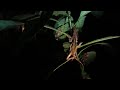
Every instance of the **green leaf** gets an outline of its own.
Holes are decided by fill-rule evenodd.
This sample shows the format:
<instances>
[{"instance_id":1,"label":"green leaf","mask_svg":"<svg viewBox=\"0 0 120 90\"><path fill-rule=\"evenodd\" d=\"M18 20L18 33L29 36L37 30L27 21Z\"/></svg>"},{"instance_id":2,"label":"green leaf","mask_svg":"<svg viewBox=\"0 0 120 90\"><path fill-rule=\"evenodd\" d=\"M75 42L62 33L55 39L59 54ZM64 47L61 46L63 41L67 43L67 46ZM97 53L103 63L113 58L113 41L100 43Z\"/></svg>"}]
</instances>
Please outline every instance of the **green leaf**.
<instances>
[{"instance_id":1,"label":"green leaf","mask_svg":"<svg viewBox=\"0 0 120 90\"><path fill-rule=\"evenodd\" d=\"M96 57L96 52L94 51L89 51L91 52L87 52L88 58L87 56L87 60L84 61L85 65L87 65L94 61Z\"/></svg>"},{"instance_id":2,"label":"green leaf","mask_svg":"<svg viewBox=\"0 0 120 90\"><path fill-rule=\"evenodd\" d=\"M0 31L3 30L7 29L14 28L18 26L24 24L20 22L17 22L9 20L0 20Z\"/></svg>"},{"instance_id":3,"label":"green leaf","mask_svg":"<svg viewBox=\"0 0 120 90\"><path fill-rule=\"evenodd\" d=\"M63 45L64 48L69 48L70 47L70 43L68 42L64 42Z\"/></svg>"},{"instance_id":4,"label":"green leaf","mask_svg":"<svg viewBox=\"0 0 120 90\"><path fill-rule=\"evenodd\" d=\"M64 25L62 25L62 26L57 29L60 30L65 33L70 30L69 24L68 23ZM61 39L65 39L66 37L66 35L62 33L60 33L58 38Z\"/></svg>"},{"instance_id":5,"label":"green leaf","mask_svg":"<svg viewBox=\"0 0 120 90\"><path fill-rule=\"evenodd\" d=\"M120 36L110 36L106 37L94 40L85 44L81 45L81 47L80 48L93 44L103 41L111 39L120 38Z\"/></svg>"},{"instance_id":6,"label":"green leaf","mask_svg":"<svg viewBox=\"0 0 120 90\"><path fill-rule=\"evenodd\" d=\"M81 11L80 16L80 17L84 17L85 16L92 11Z\"/></svg>"},{"instance_id":7,"label":"green leaf","mask_svg":"<svg viewBox=\"0 0 120 90\"><path fill-rule=\"evenodd\" d=\"M58 28L56 29L59 30L60 30L65 33L70 30L70 26L68 22L66 24L62 25ZM66 37L66 35L62 33L60 33L58 38L61 39L65 39ZM74 25L72 22L72 27Z\"/></svg>"},{"instance_id":8,"label":"green leaf","mask_svg":"<svg viewBox=\"0 0 120 90\"><path fill-rule=\"evenodd\" d=\"M69 22L68 17L63 17L65 18L62 17L58 19L58 23L57 21L54 27L56 28L56 29L60 27L61 25L61 27L66 24L66 26ZM73 17L70 17L70 20L73 21Z\"/></svg>"},{"instance_id":9,"label":"green leaf","mask_svg":"<svg viewBox=\"0 0 120 90\"><path fill-rule=\"evenodd\" d=\"M92 11L82 11L81 10L80 15L76 23L75 24L76 28L80 30L81 30L84 24L85 19L87 14L91 12Z\"/></svg>"},{"instance_id":10,"label":"green leaf","mask_svg":"<svg viewBox=\"0 0 120 90\"><path fill-rule=\"evenodd\" d=\"M64 32L65 33L70 30L73 25L74 27L74 23L70 23L73 21L73 17L70 15L71 13L69 10L68 13L65 11L55 11L54 10L53 15L57 16L61 15L63 16L59 16L61 17L57 20L51 18L50 20L52 20L56 22L54 26L54 28L55 28L60 31L62 31L60 32L55 32L57 31L54 32L55 36L56 38L56 35L58 39L65 39L66 37L66 35L62 33L61 32Z\"/></svg>"},{"instance_id":11,"label":"green leaf","mask_svg":"<svg viewBox=\"0 0 120 90\"><path fill-rule=\"evenodd\" d=\"M70 45L70 43L68 42L64 42L63 45L64 51L65 53L68 49L69 51Z\"/></svg>"},{"instance_id":12,"label":"green leaf","mask_svg":"<svg viewBox=\"0 0 120 90\"><path fill-rule=\"evenodd\" d=\"M59 21L57 22L56 23L54 27L56 28L56 29L61 26L65 24L66 22L66 18L61 18L57 20Z\"/></svg>"},{"instance_id":13,"label":"green leaf","mask_svg":"<svg viewBox=\"0 0 120 90\"><path fill-rule=\"evenodd\" d=\"M68 18L69 17L63 17L65 18L61 18L56 22L55 27L57 30L60 30L65 33L66 32L70 30L69 20L72 21L73 21L73 18L72 17ZM60 33L58 38L61 39L65 39L66 37L66 35L62 33ZM74 26L73 22L71 25L72 26Z\"/></svg>"}]
</instances>

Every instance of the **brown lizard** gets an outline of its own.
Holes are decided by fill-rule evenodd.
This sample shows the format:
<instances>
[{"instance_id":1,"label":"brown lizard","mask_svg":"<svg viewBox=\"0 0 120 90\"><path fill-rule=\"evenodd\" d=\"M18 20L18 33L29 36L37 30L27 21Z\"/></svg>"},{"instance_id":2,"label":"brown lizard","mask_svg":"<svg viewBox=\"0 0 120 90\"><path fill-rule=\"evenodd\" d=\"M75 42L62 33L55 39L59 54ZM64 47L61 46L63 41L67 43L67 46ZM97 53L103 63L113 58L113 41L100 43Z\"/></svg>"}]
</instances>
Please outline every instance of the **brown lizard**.
<instances>
[{"instance_id":1,"label":"brown lizard","mask_svg":"<svg viewBox=\"0 0 120 90\"><path fill-rule=\"evenodd\" d=\"M55 71L63 65L71 60L76 60L82 65L83 69L84 67L82 63L79 59L79 58L77 54L77 49L81 46L82 42L80 42L78 46L77 42L78 44L78 33L75 27L73 29L73 36L71 37L67 37L69 38L69 42L71 42L70 48L70 52L66 59L68 61L66 61L61 64L56 68L52 71Z\"/></svg>"},{"instance_id":2,"label":"brown lizard","mask_svg":"<svg viewBox=\"0 0 120 90\"><path fill-rule=\"evenodd\" d=\"M74 26L73 30L73 34L72 38L70 38L71 45L70 46L70 52L66 59L67 60L75 60L79 61L79 59L77 53L77 49L81 46L82 42L81 41L78 46L78 42L78 32L76 28Z\"/></svg>"}]
</instances>

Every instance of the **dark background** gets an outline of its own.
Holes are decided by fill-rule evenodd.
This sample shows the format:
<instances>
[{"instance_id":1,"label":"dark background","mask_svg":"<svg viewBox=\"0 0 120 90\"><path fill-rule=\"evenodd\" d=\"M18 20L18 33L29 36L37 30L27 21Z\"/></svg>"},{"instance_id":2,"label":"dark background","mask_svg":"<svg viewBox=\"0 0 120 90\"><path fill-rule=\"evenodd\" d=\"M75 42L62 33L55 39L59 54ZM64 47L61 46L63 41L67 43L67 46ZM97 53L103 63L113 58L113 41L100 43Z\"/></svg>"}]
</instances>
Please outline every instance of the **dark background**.
<instances>
[{"instance_id":1,"label":"dark background","mask_svg":"<svg viewBox=\"0 0 120 90\"><path fill-rule=\"evenodd\" d=\"M7 79L22 80L37 80L37 81L41 80L45 80L48 76L50 71L52 70L64 61L66 57L66 55L63 50L62 43L60 42L55 40L53 33L51 30L46 32L40 31L35 37L31 38L34 34L27 35L23 39L19 41L19 37L22 35L20 33L13 29L8 30L0 31L0 54L1 60L0 58L1 64L1 73L3 78L9 80ZM120 46L120 39L112 39L114 40L105 41L109 43L110 43L111 47L101 46L95 46L90 49L91 50L95 50L97 53L97 57L94 62L89 64L86 68L86 70L90 76L94 79L117 79L119 78L119 74ZM86 42L99 38L105 37L108 36L113 36L120 35L120 26L119 22L120 18L120 15L118 11L104 11L103 17L97 18L91 14L88 14L83 28L83 32L80 35L80 37L81 41ZM66 80L81 79L79 64L75 61L71 62L70 62L65 65L60 69L50 76L49 80ZM22 10L24 11L8 11L0 12L0 18L5 19L9 19L14 16L17 15L24 13L34 13L34 9L33 11L26 11ZM79 16L79 11L72 11L73 18L77 19ZM45 18L41 18L41 22L43 22ZM32 29L32 30L36 29L34 25Z\"/></svg>"}]
</instances>

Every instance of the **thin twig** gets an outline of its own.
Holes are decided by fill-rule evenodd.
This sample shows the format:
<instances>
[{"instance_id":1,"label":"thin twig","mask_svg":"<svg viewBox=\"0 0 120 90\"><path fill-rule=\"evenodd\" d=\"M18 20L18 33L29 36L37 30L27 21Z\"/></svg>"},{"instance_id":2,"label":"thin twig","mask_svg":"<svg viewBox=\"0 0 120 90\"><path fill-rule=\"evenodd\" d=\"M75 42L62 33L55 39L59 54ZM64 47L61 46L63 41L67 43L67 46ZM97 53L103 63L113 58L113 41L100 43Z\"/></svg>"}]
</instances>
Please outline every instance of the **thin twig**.
<instances>
[{"instance_id":1,"label":"thin twig","mask_svg":"<svg viewBox=\"0 0 120 90\"><path fill-rule=\"evenodd\" d=\"M50 26L46 25L44 27L55 31L58 32L58 30ZM65 35L69 38L71 38L71 36L70 35L59 30L59 32Z\"/></svg>"},{"instance_id":2,"label":"thin twig","mask_svg":"<svg viewBox=\"0 0 120 90\"><path fill-rule=\"evenodd\" d=\"M61 64L56 68L52 71L54 72L58 69L65 64L71 60L68 60L66 61Z\"/></svg>"},{"instance_id":3,"label":"thin twig","mask_svg":"<svg viewBox=\"0 0 120 90\"><path fill-rule=\"evenodd\" d=\"M48 80L51 75L58 69L65 64L71 60L68 60L64 62L57 67L52 71L50 71L47 78L45 79Z\"/></svg>"},{"instance_id":4,"label":"thin twig","mask_svg":"<svg viewBox=\"0 0 120 90\"><path fill-rule=\"evenodd\" d=\"M56 22L60 22L58 20L51 18L49 19Z\"/></svg>"}]
</instances>

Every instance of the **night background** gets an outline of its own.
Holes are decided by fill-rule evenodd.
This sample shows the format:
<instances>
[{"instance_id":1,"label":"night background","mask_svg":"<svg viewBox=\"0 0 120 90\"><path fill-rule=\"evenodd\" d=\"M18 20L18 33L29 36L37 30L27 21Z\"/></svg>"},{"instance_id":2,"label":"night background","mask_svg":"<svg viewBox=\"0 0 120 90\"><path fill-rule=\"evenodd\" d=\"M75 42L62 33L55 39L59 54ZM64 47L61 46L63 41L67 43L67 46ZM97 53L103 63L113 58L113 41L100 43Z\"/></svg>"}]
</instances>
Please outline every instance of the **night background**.
<instances>
[{"instance_id":1,"label":"night background","mask_svg":"<svg viewBox=\"0 0 120 90\"><path fill-rule=\"evenodd\" d=\"M7 80L13 80L11 79L18 80L25 80L29 81L34 80L38 81L41 80L77 80L81 79L81 74L78 62L75 61L69 62L64 65L55 72L49 76L50 72L54 69L59 65L64 62L67 56L62 45L63 40L61 41L56 40L53 32L54 31L43 28L43 26L47 23L49 19L52 15L53 11L43 11L42 10L41 15L39 10L35 10L27 11L26 10L20 11L15 11L9 10L11 11L0 11L0 58L1 70L2 78L6 79ZM120 40L118 37L117 39L113 39L105 41L106 42L110 44L110 47L99 45L94 46L88 49L91 51L92 50L96 51L96 56L95 60L85 67L85 71L89 74L92 79L118 79L119 77L119 71L120 49ZM94 14L88 13L83 26L82 31L79 35L79 39L84 42L88 42L93 40L96 39L109 36L119 36L120 34L120 22L119 24L120 19L120 15L118 11L103 11L102 15L98 10L97 16L94 12ZM6 24L3 24L4 20L12 20L18 22L19 22L25 23L25 29L26 30L22 31L22 27L20 23L15 24L15 26L11 27L2 27ZM74 19L76 22L78 18L81 11L71 11L71 15ZM23 16L23 18L23 19L17 19L13 17L21 15L26 15L27 15L28 15L27 19L24 19L27 16ZM39 17L35 19L31 19L35 17ZM52 25L55 23L51 22L50 24Z\"/></svg>"}]
</instances>

